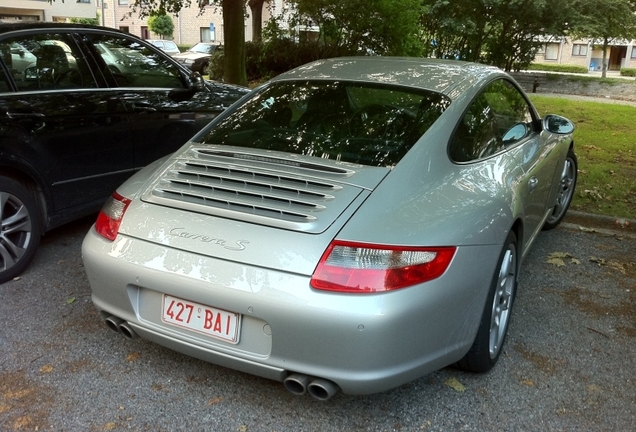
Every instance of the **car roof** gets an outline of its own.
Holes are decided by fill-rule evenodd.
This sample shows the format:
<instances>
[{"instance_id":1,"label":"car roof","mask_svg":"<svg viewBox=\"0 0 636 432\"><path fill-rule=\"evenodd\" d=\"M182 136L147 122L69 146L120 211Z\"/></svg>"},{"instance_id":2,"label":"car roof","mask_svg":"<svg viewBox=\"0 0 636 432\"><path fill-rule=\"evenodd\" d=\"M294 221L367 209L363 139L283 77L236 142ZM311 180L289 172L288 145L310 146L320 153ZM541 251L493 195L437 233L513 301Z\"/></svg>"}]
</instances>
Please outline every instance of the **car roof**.
<instances>
[{"instance_id":1,"label":"car roof","mask_svg":"<svg viewBox=\"0 0 636 432\"><path fill-rule=\"evenodd\" d=\"M508 76L501 69L491 66L461 61L421 58L368 56L345 57L320 60L299 67L278 76L272 81L291 80L340 80L387 84L414 87L439 92L447 95L453 99L470 87L481 81L485 82L497 76Z\"/></svg>"}]
</instances>

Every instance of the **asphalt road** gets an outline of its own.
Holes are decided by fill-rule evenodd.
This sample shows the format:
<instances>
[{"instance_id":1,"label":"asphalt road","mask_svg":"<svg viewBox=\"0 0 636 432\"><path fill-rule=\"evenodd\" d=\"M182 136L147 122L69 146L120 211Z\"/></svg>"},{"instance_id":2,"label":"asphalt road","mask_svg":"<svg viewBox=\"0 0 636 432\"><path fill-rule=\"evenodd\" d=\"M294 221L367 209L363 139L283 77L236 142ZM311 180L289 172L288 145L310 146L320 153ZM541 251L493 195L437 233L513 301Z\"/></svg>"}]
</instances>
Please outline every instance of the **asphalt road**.
<instances>
[{"instance_id":1,"label":"asphalt road","mask_svg":"<svg viewBox=\"0 0 636 432\"><path fill-rule=\"evenodd\" d=\"M81 263L80 244L93 219L84 219L47 234L32 266L18 279L0 286L0 431L24 430L87 431L129 430L142 431L368 431L633 431L636 423L636 236L628 234L582 229L570 224L542 234L524 264L508 339L498 365L487 375L472 375L450 367L393 390L376 395L355 397L339 394L327 402L291 395L281 384L195 360L140 339L128 340L106 328L91 303L89 287Z\"/></svg>"}]
</instances>

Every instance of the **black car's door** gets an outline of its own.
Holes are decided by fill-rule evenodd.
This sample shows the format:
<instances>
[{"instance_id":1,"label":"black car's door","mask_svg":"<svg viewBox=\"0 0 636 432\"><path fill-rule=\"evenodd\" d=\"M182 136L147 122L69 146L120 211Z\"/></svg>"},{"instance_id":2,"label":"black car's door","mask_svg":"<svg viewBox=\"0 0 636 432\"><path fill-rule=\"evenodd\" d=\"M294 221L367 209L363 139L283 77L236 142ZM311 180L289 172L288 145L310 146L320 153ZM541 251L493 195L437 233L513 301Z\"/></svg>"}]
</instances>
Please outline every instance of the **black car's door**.
<instances>
[{"instance_id":1,"label":"black car's door","mask_svg":"<svg viewBox=\"0 0 636 432\"><path fill-rule=\"evenodd\" d=\"M211 120L241 95L224 92L213 92L209 86L204 89L195 90L190 82L189 73L168 56L157 49L141 43L136 39L117 34L86 33L92 43L97 59L103 61L103 69L111 86L116 89L120 99L127 107L135 145L135 166L139 168L176 150Z\"/></svg>"},{"instance_id":2,"label":"black car's door","mask_svg":"<svg viewBox=\"0 0 636 432\"><path fill-rule=\"evenodd\" d=\"M38 30L0 38L4 64L10 78L8 88L0 92L0 137L3 156L30 167L42 181L49 203L49 213L68 211L70 207L84 206L98 209L101 202L133 172L133 148L131 144L131 134L124 105L106 85L104 78L92 68L79 36L70 31Z\"/></svg>"}]
</instances>

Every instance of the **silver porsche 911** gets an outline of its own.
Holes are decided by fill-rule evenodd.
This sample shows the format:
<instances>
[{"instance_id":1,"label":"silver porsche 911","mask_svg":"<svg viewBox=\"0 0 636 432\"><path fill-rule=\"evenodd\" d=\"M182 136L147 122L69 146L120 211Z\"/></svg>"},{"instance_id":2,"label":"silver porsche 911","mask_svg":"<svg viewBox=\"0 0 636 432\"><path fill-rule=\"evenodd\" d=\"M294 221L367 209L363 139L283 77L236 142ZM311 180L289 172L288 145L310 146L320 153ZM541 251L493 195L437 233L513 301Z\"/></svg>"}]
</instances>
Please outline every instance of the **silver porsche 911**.
<instances>
[{"instance_id":1,"label":"silver porsche 911","mask_svg":"<svg viewBox=\"0 0 636 432\"><path fill-rule=\"evenodd\" d=\"M517 286L520 265L539 232L559 225L572 199L577 176L571 121L551 114L542 119L516 83L501 70L477 64L419 59L370 57L322 60L285 73L242 98L169 158L158 161L135 175L114 193L83 242L83 257L95 304L109 327L130 338L138 336L200 359L282 382L289 391L326 400L339 390L347 394L368 394L396 387L452 363L467 371L483 372L492 368L501 354Z\"/></svg>"}]
</instances>

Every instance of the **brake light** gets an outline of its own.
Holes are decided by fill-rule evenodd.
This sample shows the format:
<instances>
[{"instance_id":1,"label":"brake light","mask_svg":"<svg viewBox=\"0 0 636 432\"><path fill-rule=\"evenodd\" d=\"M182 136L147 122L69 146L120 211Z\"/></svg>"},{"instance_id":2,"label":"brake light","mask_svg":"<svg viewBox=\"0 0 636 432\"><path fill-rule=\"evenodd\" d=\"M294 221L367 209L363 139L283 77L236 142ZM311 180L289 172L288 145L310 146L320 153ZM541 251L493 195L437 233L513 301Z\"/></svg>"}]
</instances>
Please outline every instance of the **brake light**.
<instances>
[{"instance_id":1,"label":"brake light","mask_svg":"<svg viewBox=\"0 0 636 432\"><path fill-rule=\"evenodd\" d=\"M131 201L131 200L122 196L115 192L105 203L98 216L95 226L97 233L109 240L113 241L116 237L119 231L120 225L126 210Z\"/></svg>"},{"instance_id":2,"label":"brake light","mask_svg":"<svg viewBox=\"0 0 636 432\"><path fill-rule=\"evenodd\" d=\"M321 258L310 282L311 286L317 289L332 291L358 293L368 293L388 291L407 287L435 279L443 274L449 266L457 247L413 247L377 245L340 241L335 240L331 243Z\"/></svg>"}]
</instances>

